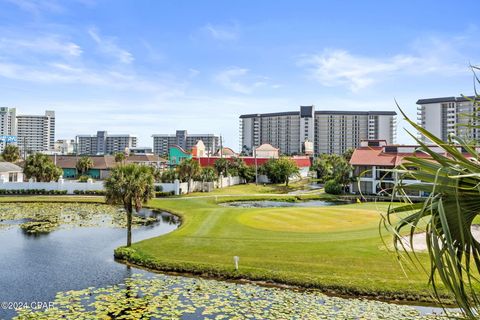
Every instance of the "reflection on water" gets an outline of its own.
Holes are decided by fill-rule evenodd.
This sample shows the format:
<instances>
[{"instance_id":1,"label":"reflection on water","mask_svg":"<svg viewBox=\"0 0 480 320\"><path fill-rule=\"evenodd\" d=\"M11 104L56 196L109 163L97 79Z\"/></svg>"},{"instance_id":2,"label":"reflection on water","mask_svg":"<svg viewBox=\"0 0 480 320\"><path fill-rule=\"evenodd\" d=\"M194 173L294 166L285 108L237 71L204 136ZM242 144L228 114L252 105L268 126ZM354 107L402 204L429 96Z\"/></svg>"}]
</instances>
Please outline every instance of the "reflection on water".
<instances>
[{"instance_id":1,"label":"reflection on water","mask_svg":"<svg viewBox=\"0 0 480 320\"><path fill-rule=\"evenodd\" d=\"M10 226L5 229L0 229L0 301L52 301L58 291L78 290L93 286L104 286L123 282L128 277L135 273L147 273L144 271L130 268L113 260L113 250L126 243L126 230L121 228L97 227L83 227L60 229L47 234L33 235L25 234L18 226ZM152 224L133 229L133 240L138 241L168 233L179 226L179 218L166 212L157 212L147 209L142 209L140 215L157 217L158 221ZM0 310L0 319L12 317L13 312L5 313L5 310ZM2 221L4 225L13 221ZM25 222L17 220L16 224Z\"/></svg>"}]
</instances>

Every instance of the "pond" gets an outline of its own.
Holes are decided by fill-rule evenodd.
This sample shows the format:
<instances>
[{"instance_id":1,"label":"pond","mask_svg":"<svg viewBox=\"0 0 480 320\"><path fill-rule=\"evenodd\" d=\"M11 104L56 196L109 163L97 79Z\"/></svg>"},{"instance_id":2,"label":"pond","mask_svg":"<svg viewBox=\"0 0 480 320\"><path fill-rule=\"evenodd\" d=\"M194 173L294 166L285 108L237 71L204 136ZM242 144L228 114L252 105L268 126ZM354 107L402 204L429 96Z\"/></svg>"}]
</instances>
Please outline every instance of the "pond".
<instances>
[{"instance_id":1,"label":"pond","mask_svg":"<svg viewBox=\"0 0 480 320\"><path fill-rule=\"evenodd\" d=\"M94 318L105 318L115 312L125 315L138 313L149 314L152 319L172 318L185 319L214 318L219 319L244 318L248 315L256 319L276 319L280 318L303 319L334 318L387 318L391 319L422 318L421 312L412 307L369 300L329 297L317 291L312 292L263 287L256 285L150 273L140 269L130 268L113 260L113 250L125 243L125 229L117 227L123 225L122 217L118 211L102 205L77 205L57 204L34 206L17 204L12 206L4 205L0 207L0 302L29 302L54 303L55 308L46 310L43 318L53 319L68 315L71 320L82 314ZM139 214L147 219L136 221L150 223L133 229L133 240L137 241L167 233L179 227L179 219L168 213L143 209ZM29 233L27 229L20 229L20 225L32 222L32 217L47 219L56 227L50 232ZM8 319L16 315L14 310L0 308L0 319ZM31 311L23 310L18 319L29 318ZM73 304L77 311L72 314L69 309ZM156 217L155 222L148 218ZM79 218L72 212L78 212Z\"/></svg>"},{"instance_id":2,"label":"pond","mask_svg":"<svg viewBox=\"0 0 480 320\"><path fill-rule=\"evenodd\" d=\"M220 205L225 206L233 207L250 208L258 208L281 207L318 207L331 206L350 203L349 202L313 200L299 201L283 201L261 200L256 200L254 201L237 201L221 203Z\"/></svg>"},{"instance_id":3,"label":"pond","mask_svg":"<svg viewBox=\"0 0 480 320\"><path fill-rule=\"evenodd\" d=\"M21 229L18 225L30 219L20 218L0 221L0 302L7 301L52 301L58 291L78 290L93 286L98 287L120 283L133 274L142 274L147 272L137 269L132 269L113 260L113 252L115 248L125 244L126 238L126 232L124 228L113 227L111 215L96 214L94 220L91 216L78 220L87 227L80 227L65 224L60 228L49 233L30 234ZM140 226L133 229L133 240L138 241L167 233L177 228L180 222L178 218L166 212L158 212L143 208L139 214L144 217L154 217L158 220L146 226ZM2 204L0 210L0 217L7 216L4 212L9 212L8 216L18 215L18 209L7 211L10 206ZM79 211L90 208L96 212L109 210L108 206L88 205L83 205ZM15 313L11 310L0 310L0 319L9 318ZM101 220L104 226L92 226L89 222L93 220L102 225ZM44 210L43 206L35 206L36 214ZM70 211L74 210L72 205L65 205ZM16 208L23 206L19 203Z\"/></svg>"}]
</instances>

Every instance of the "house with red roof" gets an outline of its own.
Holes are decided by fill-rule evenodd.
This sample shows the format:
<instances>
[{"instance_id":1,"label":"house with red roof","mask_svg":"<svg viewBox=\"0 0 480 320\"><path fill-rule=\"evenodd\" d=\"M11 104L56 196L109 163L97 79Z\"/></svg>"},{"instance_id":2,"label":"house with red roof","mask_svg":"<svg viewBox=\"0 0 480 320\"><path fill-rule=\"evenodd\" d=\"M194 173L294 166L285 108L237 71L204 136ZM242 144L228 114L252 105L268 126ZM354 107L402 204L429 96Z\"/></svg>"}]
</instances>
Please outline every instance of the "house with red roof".
<instances>
[{"instance_id":1,"label":"house with red roof","mask_svg":"<svg viewBox=\"0 0 480 320\"><path fill-rule=\"evenodd\" d=\"M431 158L428 154L418 150L419 145L388 145L385 140L364 140L360 142L360 147L356 148L352 155L350 162L354 169L353 174L358 180L350 185L350 191L355 194L377 195L390 194L390 193L398 178L396 173L389 171L404 163L406 157L419 157L428 159ZM437 146L428 146L434 151L440 154L446 154L444 150ZM402 180L403 183L417 183L420 181L412 180ZM408 196L424 196L417 192L413 192Z\"/></svg>"}]
</instances>

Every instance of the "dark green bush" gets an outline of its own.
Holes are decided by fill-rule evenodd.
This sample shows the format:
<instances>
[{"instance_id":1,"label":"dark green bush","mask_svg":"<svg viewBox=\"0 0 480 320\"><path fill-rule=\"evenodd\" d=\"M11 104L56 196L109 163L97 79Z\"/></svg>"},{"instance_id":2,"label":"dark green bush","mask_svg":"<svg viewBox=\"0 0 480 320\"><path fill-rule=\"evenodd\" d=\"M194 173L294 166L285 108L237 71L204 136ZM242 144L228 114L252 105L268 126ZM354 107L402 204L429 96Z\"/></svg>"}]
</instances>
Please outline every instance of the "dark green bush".
<instances>
[{"instance_id":1,"label":"dark green bush","mask_svg":"<svg viewBox=\"0 0 480 320\"><path fill-rule=\"evenodd\" d=\"M164 197L173 196L175 194L174 191L169 191L171 192L155 192L155 197L157 198Z\"/></svg>"},{"instance_id":2,"label":"dark green bush","mask_svg":"<svg viewBox=\"0 0 480 320\"><path fill-rule=\"evenodd\" d=\"M326 193L334 195L337 195L342 193L342 186L334 180L330 180L326 182L324 188Z\"/></svg>"}]
</instances>

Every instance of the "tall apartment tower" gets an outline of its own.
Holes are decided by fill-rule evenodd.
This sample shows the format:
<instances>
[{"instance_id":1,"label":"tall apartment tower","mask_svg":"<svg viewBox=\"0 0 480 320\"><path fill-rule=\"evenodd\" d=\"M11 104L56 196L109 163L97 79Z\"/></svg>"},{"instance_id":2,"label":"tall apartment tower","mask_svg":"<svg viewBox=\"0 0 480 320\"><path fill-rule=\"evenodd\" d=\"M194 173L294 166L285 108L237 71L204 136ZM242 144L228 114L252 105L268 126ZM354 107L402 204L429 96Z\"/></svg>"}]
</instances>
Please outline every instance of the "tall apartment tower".
<instances>
[{"instance_id":1,"label":"tall apartment tower","mask_svg":"<svg viewBox=\"0 0 480 320\"><path fill-rule=\"evenodd\" d=\"M444 97L440 98L421 99L416 102L417 106L418 124L436 136L447 142L450 134L458 135L466 139L480 140L480 127L478 128L465 126L465 125L480 126L480 121L469 116L475 114L478 116L478 111L479 107L474 105L472 98L462 97ZM430 141L422 135L419 137L425 142Z\"/></svg>"},{"instance_id":2,"label":"tall apartment tower","mask_svg":"<svg viewBox=\"0 0 480 320\"><path fill-rule=\"evenodd\" d=\"M0 152L2 152L7 143L5 136L16 136L16 108L0 107L0 136L3 136L0 140Z\"/></svg>"},{"instance_id":3,"label":"tall apartment tower","mask_svg":"<svg viewBox=\"0 0 480 320\"><path fill-rule=\"evenodd\" d=\"M10 108L2 107L0 110L0 136L16 136L16 143L19 147L21 152L31 153L47 151L50 151L54 149L55 137L55 111L46 111L44 115L18 115L16 112L16 108ZM6 143L2 137L0 144L0 151L5 147Z\"/></svg>"},{"instance_id":4,"label":"tall apartment tower","mask_svg":"<svg viewBox=\"0 0 480 320\"><path fill-rule=\"evenodd\" d=\"M114 154L120 152L125 152L126 149L134 148L137 147L137 137L127 134L122 134L110 135L105 131L97 131L96 135L76 135L77 145L77 152L82 155L97 155Z\"/></svg>"},{"instance_id":5,"label":"tall apartment tower","mask_svg":"<svg viewBox=\"0 0 480 320\"><path fill-rule=\"evenodd\" d=\"M16 115L17 127L17 143L21 151L23 150L28 153L32 153L46 151L50 151L54 149L55 139L55 111L46 111L44 115Z\"/></svg>"},{"instance_id":6,"label":"tall apartment tower","mask_svg":"<svg viewBox=\"0 0 480 320\"><path fill-rule=\"evenodd\" d=\"M285 154L301 154L305 153L304 146L306 141L313 143L315 154L331 153L340 154L351 148L355 148L359 146L361 140L371 139L386 140L390 143L394 143L396 139L396 112L389 111L315 111L313 106L301 106L299 111L262 114L240 115L240 147L243 152L251 154L253 148L265 143L271 144Z\"/></svg>"},{"instance_id":7,"label":"tall apartment tower","mask_svg":"<svg viewBox=\"0 0 480 320\"><path fill-rule=\"evenodd\" d=\"M153 139L153 150L154 154L161 155L168 154L170 147L177 145L186 150L190 150L200 140L202 140L206 148L206 151L212 154L219 148L219 137L212 134L188 134L186 130L176 130L176 134L156 134L152 135Z\"/></svg>"}]
</instances>

